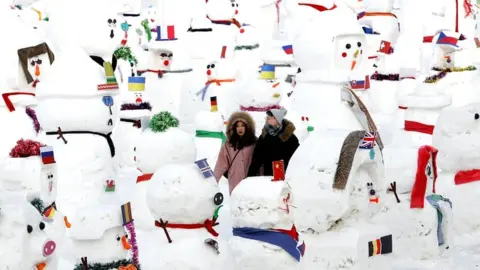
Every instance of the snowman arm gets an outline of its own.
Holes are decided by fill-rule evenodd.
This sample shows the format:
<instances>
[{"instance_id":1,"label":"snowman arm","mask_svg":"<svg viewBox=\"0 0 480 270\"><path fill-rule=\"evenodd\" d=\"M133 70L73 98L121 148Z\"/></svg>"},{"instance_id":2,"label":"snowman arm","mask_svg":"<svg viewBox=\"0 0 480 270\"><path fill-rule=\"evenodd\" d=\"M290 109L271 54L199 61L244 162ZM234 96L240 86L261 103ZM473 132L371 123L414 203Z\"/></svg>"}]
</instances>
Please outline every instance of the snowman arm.
<instances>
[{"instance_id":1,"label":"snowman arm","mask_svg":"<svg viewBox=\"0 0 480 270\"><path fill-rule=\"evenodd\" d=\"M214 175L217 182L217 184L219 180L222 176L227 170L229 165L228 163L228 159L227 155L226 144L229 142L225 142L224 146L222 147L219 153L215 167L214 171Z\"/></svg>"}]
</instances>

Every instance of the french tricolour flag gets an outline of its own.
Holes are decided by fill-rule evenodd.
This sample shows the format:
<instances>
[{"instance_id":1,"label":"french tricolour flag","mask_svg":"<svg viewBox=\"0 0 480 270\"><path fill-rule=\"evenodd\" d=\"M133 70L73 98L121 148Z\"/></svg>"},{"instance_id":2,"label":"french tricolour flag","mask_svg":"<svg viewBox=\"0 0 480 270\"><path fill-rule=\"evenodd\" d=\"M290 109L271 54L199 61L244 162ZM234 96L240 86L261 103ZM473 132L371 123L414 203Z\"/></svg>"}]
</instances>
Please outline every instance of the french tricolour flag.
<instances>
[{"instance_id":1,"label":"french tricolour flag","mask_svg":"<svg viewBox=\"0 0 480 270\"><path fill-rule=\"evenodd\" d=\"M443 32L440 32L439 37L436 44L449 45L453 46L458 47L457 42L458 44L458 38L450 36L449 36Z\"/></svg>"},{"instance_id":2,"label":"french tricolour flag","mask_svg":"<svg viewBox=\"0 0 480 270\"><path fill-rule=\"evenodd\" d=\"M175 40L177 39L175 35L175 26L171 25L165 27L157 26L156 31L157 32L157 36L156 40L158 41Z\"/></svg>"}]
</instances>

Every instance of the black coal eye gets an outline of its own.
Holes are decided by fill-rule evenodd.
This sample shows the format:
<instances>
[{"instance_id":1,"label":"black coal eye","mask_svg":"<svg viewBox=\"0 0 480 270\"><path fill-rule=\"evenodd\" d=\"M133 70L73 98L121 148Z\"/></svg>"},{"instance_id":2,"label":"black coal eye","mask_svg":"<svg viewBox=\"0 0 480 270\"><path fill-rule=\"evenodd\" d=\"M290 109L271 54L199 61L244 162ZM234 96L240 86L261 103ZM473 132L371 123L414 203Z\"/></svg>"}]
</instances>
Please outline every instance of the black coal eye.
<instances>
[{"instance_id":1,"label":"black coal eye","mask_svg":"<svg viewBox=\"0 0 480 270\"><path fill-rule=\"evenodd\" d=\"M134 147L134 151L136 151L136 147Z\"/></svg>"},{"instance_id":2,"label":"black coal eye","mask_svg":"<svg viewBox=\"0 0 480 270\"><path fill-rule=\"evenodd\" d=\"M220 193L216 193L214 197L214 204L218 206L222 204L223 202L223 198L224 200L223 194L219 192Z\"/></svg>"},{"instance_id":3,"label":"black coal eye","mask_svg":"<svg viewBox=\"0 0 480 270\"><path fill-rule=\"evenodd\" d=\"M235 4L233 3L230 5L233 7L235 7Z\"/></svg>"},{"instance_id":4,"label":"black coal eye","mask_svg":"<svg viewBox=\"0 0 480 270\"><path fill-rule=\"evenodd\" d=\"M40 59L38 59L36 63L38 64L42 64L42 60Z\"/></svg>"},{"instance_id":5,"label":"black coal eye","mask_svg":"<svg viewBox=\"0 0 480 270\"><path fill-rule=\"evenodd\" d=\"M167 56L170 58L174 57L173 56L173 54L171 53Z\"/></svg>"},{"instance_id":6,"label":"black coal eye","mask_svg":"<svg viewBox=\"0 0 480 270\"><path fill-rule=\"evenodd\" d=\"M27 225L27 233L29 233L29 234L33 231L33 227L31 225Z\"/></svg>"},{"instance_id":7,"label":"black coal eye","mask_svg":"<svg viewBox=\"0 0 480 270\"><path fill-rule=\"evenodd\" d=\"M215 68L215 64L211 64L211 68Z\"/></svg>"},{"instance_id":8,"label":"black coal eye","mask_svg":"<svg viewBox=\"0 0 480 270\"><path fill-rule=\"evenodd\" d=\"M207 69L210 69L211 65L207 65Z\"/></svg>"},{"instance_id":9,"label":"black coal eye","mask_svg":"<svg viewBox=\"0 0 480 270\"><path fill-rule=\"evenodd\" d=\"M120 241L121 240L120 236L117 236L117 241Z\"/></svg>"},{"instance_id":10,"label":"black coal eye","mask_svg":"<svg viewBox=\"0 0 480 270\"><path fill-rule=\"evenodd\" d=\"M128 238L128 234L126 234L124 235L127 240Z\"/></svg>"},{"instance_id":11,"label":"black coal eye","mask_svg":"<svg viewBox=\"0 0 480 270\"><path fill-rule=\"evenodd\" d=\"M238 7L239 6L237 2L236 7Z\"/></svg>"},{"instance_id":12,"label":"black coal eye","mask_svg":"<svg viewBox=\"0 0 480 270\"><path fill-rule=\"evenodd\" d=\"M163 57L167 57L167 54L165 53L161 53L160 56Z\"/></svg>"},{"instance_id":13,"label":"black coal eye","mask_svg":"<svg viewBox=\"0 0 480 270\"><path fill-rule=\"evenodd\" d=\"M361 42L358 42L357 45L359 47L363 46L362 45Z\"/></svg>"},{"instance_id":14,"label":"black coal eye","mask_svg":"<svg viewBox=\"0 0 480 270\"><path fill-rule=\"evenodd\" d=\"M107 21L109 25L110 24L112 23L112 19L108 19Z\"/></svg>"},{"instance_id":15,"label":"black coal eye","mask_svg":"<svg viewBox=\"0 0 480 270\"><path fill-rule=\"evenodd\" d=\"M350 49L351 47L351 45L350 44L346 44L346 49Z\"/></svg>"},{"instance_id":16,"label":"black coal eye","mask_svg":"<svg viewBox=\"0 0 480 270\"><path fill-rule=\"evenodd\" d=\"M131 65L129 66L134 67L134 64L132 63L129 64Z\"/></svg>"},{"instance_id":17,"label":"black coal eye","mask_svg":"<svg viewBox=\"0 0 480 270\"><path fill-rule=\"evenodd\" d=\"M45 228L45 224L42 222L39 223L39 228L40 230L44 230Z\"/></svg>"},{"instance_id":18,"label":"black coal eye","mask_svg":"<svg viewBox=\"0 0 480 270\"><path fill-rule=\"evenodd\" d=\"M477 113L476 112L474 116L475 120L478 120L480 117L480 115Z\"/></svg>"},{"instance_id":19,"label":"black coal eye","mask_svg":"<svg viewBox=\"0 0 480 270\"><path fill-rule=\"evenodd\" d=\"M116 24L117 22L116 18L115 20L114 18L113 23Z\"/></svg>"},{"instance_id":20,"label":"black coal eye","mask_svg":"<svg viewBox=\"0 0 480 270\"><path fill-rule=\"evenodd\" d=\"M32 60L30 64L33 66L35 66L35 62L36 64L35 60Z\"/></svg>"}]
</instances>

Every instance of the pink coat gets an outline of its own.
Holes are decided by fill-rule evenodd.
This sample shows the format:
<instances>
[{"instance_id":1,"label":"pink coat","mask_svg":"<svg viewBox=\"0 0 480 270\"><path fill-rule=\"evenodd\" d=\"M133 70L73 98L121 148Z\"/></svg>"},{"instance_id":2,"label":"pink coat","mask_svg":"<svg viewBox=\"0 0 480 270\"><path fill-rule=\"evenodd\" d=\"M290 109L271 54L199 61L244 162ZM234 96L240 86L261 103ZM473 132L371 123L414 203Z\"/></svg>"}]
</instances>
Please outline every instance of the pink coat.
<instances>
[{"instance_id":1,"label":"pink coat","mask_svg":"<svg viewBox=\"0 0 480 270\"><path fill-rule=\"evenodd\" d=\"M230 165L231 160L234 158L238 151L240 151L234 160L229 170L228 175L229 189L230 195L233 190L241 181L247 177L249 168L251 162L255 144L245 147L241 150L235 151L233 147L227 141L222 147L218 157L214 172L215 177L218 182L222 176L227 170Z\"/></svg>"}]
</instances>

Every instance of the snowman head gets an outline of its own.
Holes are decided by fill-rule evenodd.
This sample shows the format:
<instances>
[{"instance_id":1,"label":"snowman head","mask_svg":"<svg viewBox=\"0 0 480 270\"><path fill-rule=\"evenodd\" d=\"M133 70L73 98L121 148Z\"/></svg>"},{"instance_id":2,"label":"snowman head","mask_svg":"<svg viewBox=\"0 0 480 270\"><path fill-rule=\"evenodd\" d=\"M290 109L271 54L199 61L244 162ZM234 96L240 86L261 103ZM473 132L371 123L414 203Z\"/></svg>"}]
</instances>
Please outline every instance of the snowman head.
<instances>
[{"instance_id":1,"label":"snowman head","mask_svg":"<svg viewBox=\"0 0 480 270\"><path fill-rule=\"evenodd\" d=\"M28 263L28 267L34 267L43 264L49 265L48 263L56 254L57 243L53 240L49 238L48 229L52 224L38 212L43 210L35 208L39 206L40 200L36 199L30 203L26 202L23 204L24 228L22 256Z\"/></svg>"},{"instance_id":2,"label":"snowman head","mask_svg":"<svg viewBox=\"0 0 480 270\"><path fill-rule=\"evenodd\" d=\"M46 72L54 60L54 54L46 43L42 43L35 46L19 49L18 52L20 65L24 75L25 79L28 84L40 81L42 73Z\"/></svg>"},{"instance_id":3,"label":"snowman head","mask_svg":"<svg viewBox=\"0 0 480 270\"><path fill-rule=\"evenodd\" d=\"M360 67L364 56L363 52L365 45L365 35L357 20L348 9L338 7L332 10L318 11L318 15L302 27L300 31L293 41L294 55L296 62L302 69L302 73L308 73L312 71L316 73L322 69L323 73L318 75L331 80L345 80L352 71ZM332 25L332 27L319 27L322 25Z\"/></svg>"},{"instance_id":4,"label":"snowman head","mask_svg":"<svg viewBox=\"0 0 480 270\"><path fill-rule=\"evenodd\" d=\"M155 173L149 183L150 187L147 191L147 204L152 214L155 219L162 219L170 223L189 224L202 224L208 219L214 219L219 208L222 204L224 195L220 193L216 181L212 177L204 178L198 166L192 163L185 163L181 164L177 163L163 166Z\"/></svg>"},{"instance_id":5,"label":"snowman head","mask_svg":"<svg viewBox=\"0 0 480 270\"><path fill-rule=\"evenodd\" d=\"M233 227L249 227L266 229L275 228L291 224L292 220L290 209L294 207L293 202L293 195L287 183L283 181L271 181L271 177L250 177L241 181L232 192L231 197L231 203Z\"/></svg>"},{"instance_id":6,"label":"snowman head","mask_svg":"<svg viewBox=\"0 0 480 270\"><path fill-rule=\"evenodd\" d=\"M214 80L219 79L221 71L220 69L221 65L220 65L219 61L213 61L215 62L210 62L206 67L206 71L207 79L210 80Z\"/></svg>"},{"instance_id":7,"label":"snowman head","mask_svg":"<svg viewBox=\"0 0 480 270\"><path fill-rule=\"evenodd\" d=\"M207 14L208 18L213 21L231 21L238 13L238 2L237 4L235 0L208 0L206 4Z\"/></svg>"},{"instance_id":8,"label":"snowman head","mask_svg":"<svg viewBox=\"0 0 480 270\"><path fill-rule=\"evenodd\" d=\"M172 51L165 49L154 49L156 50L151 50L151 59L150 57L151 65L150 63L151 68L153 68L161 70L170 70L172 63L174 55Z\"/></svg>"},{"instance_id":9,"label":"snowman head","mask_svg":"<svg viewBox=\"0 0 480 270\"><path fill-rule=\"evenodd\" d=\"M157 16L157 11L155 7L151 6L148 6L142 13L142 17L147 20L148 23L150 24L154 24Z\"/></svg>"},{"instance_id":10,"label":"snowman head","mask_svg":"<svg viewBox=\"0 0 480 270\"><path fill-rule=\"evenodd\" d=\"M224 119L221 113L217 111L217 112L200 111L195 117L194 121L195 125L195 130L197 131L202 130L200 131L219 132L223 132L224 128Z\"/></svg>"},{"instance_id":11,"label":"snowman head","mask_svg":"<svg viewBox=\"0 0 480 270\"><path fill-rule=\"evenodd\" d=\"M480 135L480 103L473 103L460 107L448 107L443 109L437 120L433 135L433 145L439 150L438 157L438 166L443 170L455 172L461 170L475 169L480 168L480 141L478 136Z\"/></svg>"},{"instance_id":12,"label":"snowman head","mask_svg":"<svg viewBox=\"0 0 480 270\"><path fill-rule=\"evenodd\" d=\"M237 47L242 46L254 46L258 44L260 39L259 37L258 30L253 26L249 25L245 25L240 28L237 33L235 37L235 42L236 40Z\"/></svg>"}]
</instances>

